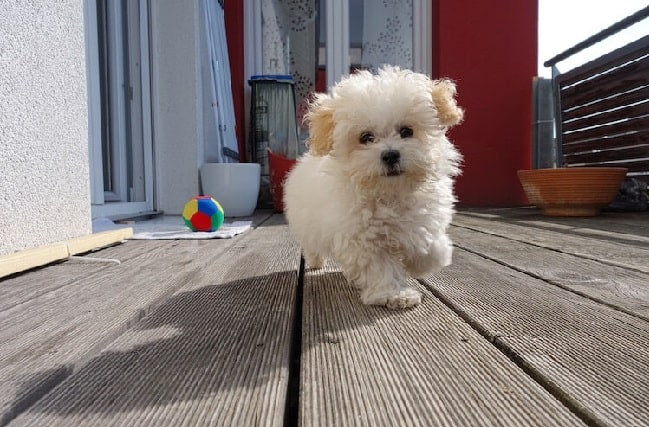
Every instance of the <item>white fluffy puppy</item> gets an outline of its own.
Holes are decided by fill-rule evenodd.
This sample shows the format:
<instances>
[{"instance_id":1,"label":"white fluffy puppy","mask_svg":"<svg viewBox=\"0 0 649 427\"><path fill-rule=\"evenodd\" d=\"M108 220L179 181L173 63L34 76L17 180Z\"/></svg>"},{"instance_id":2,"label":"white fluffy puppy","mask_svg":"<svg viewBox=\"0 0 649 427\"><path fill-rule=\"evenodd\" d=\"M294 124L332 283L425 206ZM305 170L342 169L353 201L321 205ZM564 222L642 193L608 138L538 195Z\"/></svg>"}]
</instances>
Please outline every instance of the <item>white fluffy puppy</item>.
<instances>
[{"instance_id":1,"label":"white fluffy puppy","mask_svg":"<svg viewBox=\"0 0 649 427\"><path fill-rule=\"evenodd\" d=\"M321 267L324 257L332 257L340 264L347 279L361 290L361 299L364 304L386 305L391 308L405 308L419 304L421 293L407 286L408 276L419 278L450 264L453 246L446 232L452 218L454 201L453 177L459 173L460 154L445 136L446 129L462 121L463 111L455 104L455 85L450 80L432 80L422 74L393 67L384 67L375 75L363 70L346 78L332 88L331 94L317 94L305 119L309 125L309 151L298 162L287 179L284 192L285 212L291 232L302 246L307 265L312 268Z\"/></svg>"}]
</instances>

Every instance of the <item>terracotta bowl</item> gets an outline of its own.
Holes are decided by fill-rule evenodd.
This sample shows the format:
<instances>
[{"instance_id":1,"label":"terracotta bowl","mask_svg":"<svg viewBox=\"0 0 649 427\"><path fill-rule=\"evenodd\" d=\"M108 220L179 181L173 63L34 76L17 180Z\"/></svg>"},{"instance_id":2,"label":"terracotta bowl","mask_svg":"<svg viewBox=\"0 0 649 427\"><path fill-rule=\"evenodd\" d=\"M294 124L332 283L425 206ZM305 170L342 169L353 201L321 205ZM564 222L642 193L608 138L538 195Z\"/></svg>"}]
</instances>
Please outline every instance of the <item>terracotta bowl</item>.
<instances>
[{"instance_id":1,"label":"terracotta bowl","mask_svg":"<svg viewBox=\"0 0 649 427\"><path fill-rule=\"evenodd\" d=\"M518 170L518 177L530 202L540 208L543 214L549 216L594 216L614 199L627 172L627 168L603 167L573 167L567 168L525 170Z\"/></svg>"}]
</instances>

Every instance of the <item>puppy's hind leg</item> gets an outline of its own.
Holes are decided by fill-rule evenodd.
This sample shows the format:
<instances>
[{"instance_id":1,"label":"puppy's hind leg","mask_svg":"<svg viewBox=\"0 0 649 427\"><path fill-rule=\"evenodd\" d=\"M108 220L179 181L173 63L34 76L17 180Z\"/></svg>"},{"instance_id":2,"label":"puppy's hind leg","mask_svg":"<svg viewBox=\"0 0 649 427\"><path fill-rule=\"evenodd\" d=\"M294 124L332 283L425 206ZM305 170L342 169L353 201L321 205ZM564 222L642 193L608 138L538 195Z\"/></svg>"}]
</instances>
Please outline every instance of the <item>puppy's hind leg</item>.
<instances>
[{"instance_id":1,"label":"puppy's hind leg","mask_svg":"<svg viewBox=\"0 0 649 427\"><path fill-rule=\"evenodd\" d=\"M415 278L423 278L428 274L438 271L451 264L453 249L452 243L446 235L441 235L425 252L409 255L404 261L405 268L409 275Z\"/></svg>"}]
</instances>

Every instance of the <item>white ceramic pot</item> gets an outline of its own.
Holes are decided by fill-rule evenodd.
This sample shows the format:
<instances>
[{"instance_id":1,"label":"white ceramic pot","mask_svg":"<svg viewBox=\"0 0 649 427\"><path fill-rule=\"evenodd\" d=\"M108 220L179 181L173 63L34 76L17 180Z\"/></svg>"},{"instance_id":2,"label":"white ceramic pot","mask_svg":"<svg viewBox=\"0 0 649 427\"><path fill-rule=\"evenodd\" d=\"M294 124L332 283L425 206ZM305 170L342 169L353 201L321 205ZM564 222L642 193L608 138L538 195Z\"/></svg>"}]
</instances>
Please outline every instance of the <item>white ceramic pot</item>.
<instances>
[{"instance_id":1,"label":"white ceramic pot","mask_svg":"<svg viewBox=\"0 0 649 427\"><path fill-rule=\"evenodd\" d=\"M223 208L226 217L234 217L249 216L254 212L257 202L260 185L260 165L256 163L206 163L200 167L200 176L203 195L210 195L220 203Z\"/></svg>"}]
</instances>

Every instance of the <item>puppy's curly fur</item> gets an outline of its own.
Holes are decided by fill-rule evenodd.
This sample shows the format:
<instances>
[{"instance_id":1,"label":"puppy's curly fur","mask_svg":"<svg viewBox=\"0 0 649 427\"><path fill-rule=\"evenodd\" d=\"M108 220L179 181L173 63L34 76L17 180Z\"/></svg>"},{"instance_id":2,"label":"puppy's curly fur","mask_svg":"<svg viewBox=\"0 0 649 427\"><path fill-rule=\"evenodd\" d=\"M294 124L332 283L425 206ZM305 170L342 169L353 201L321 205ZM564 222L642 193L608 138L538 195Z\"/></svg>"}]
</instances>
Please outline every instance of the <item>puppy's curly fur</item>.
<instances>
[{"instance_id":1,"label":"puppy's curly fur","mask_svg":"<svg viewBox=\"0 0 649 427\"><path fill-rule=\"evenodd\" d=\"M395 67L384 67L375 75L363 70L346 78L332 88L331 94L317 94L305 119L310 126L309 149L289 175L284 190L285 213L292 233L301 244L307 264L312 268L321 267L324 257L332 257L340 264L347 279L360 289L362 303L385 305L391 308L406 308L418 304L422 298L419 292L407 286L408 276L419 278L450 264L453 246L446 232L453 216L453 177L459 173L460 154L446 137L446 129L463 121L463 111L455 102L455 86L450 80L432 80L424 75Z\"/></svg>"}]
</instances>

